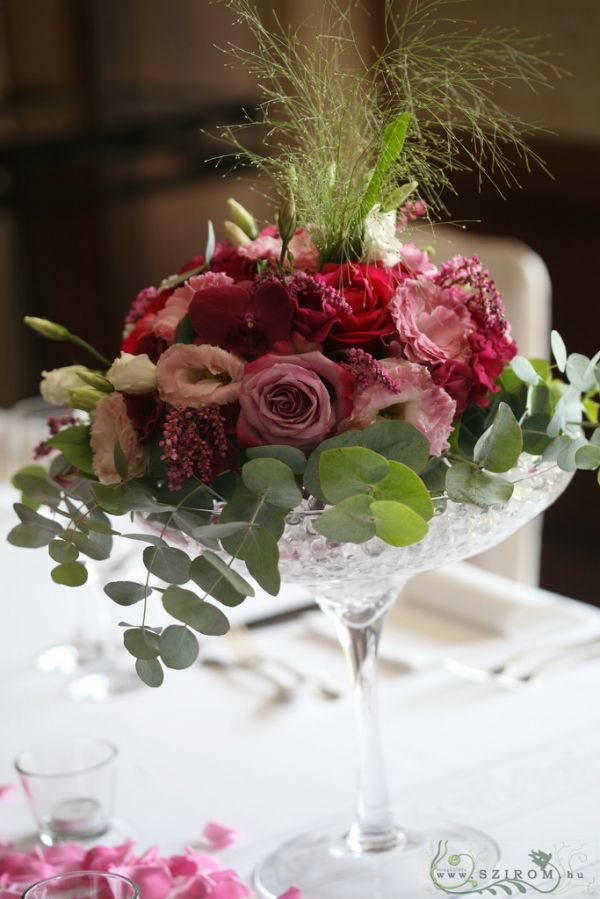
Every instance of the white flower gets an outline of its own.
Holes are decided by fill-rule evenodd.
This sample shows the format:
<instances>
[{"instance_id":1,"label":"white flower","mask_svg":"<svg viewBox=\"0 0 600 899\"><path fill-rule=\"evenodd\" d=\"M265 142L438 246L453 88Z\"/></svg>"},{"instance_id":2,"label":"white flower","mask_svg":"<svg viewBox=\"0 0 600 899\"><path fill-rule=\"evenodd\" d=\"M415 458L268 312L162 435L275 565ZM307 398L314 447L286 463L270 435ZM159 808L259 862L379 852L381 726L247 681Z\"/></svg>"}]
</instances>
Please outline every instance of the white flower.
<instances>
[{"instance_id":1,"label":"white flower","mask_svg":"<svg viewBox=\"0 0 600 899\"><path fill-rule=\"evenodd\" d=\"M140 394L152 392L156 389L156 367L146 354L135 355L122 352L107 372L106 377L117 390L134 394Z\"/></svg>"},{"instance_id":2,"label":"white flower","mask_svg":"<svg viewBox=\"0 0 600 899\"><path fill-rule=\"evenodd\" d=\"M71 390L86 386L87 382L79 375L88 373L88 369L82 365L72 365L55 369L51 371L43 371L40 386L40 393L45 401L54 405L63 406L68 404Z\"/></svg>"},{"instance_id":3,"label":"white flower","mask_svg":"<svg viewBox=\"0 0 600 899\"><path fill-rule=\"evenodd\" d=\"M401 258L402 243L396 235L396 211L382 213L380 204L376 204L371 210L367 216L364 223L363 262L370 263L379 261L388 267L398 264Z\"/></svg>"}]
</instances>

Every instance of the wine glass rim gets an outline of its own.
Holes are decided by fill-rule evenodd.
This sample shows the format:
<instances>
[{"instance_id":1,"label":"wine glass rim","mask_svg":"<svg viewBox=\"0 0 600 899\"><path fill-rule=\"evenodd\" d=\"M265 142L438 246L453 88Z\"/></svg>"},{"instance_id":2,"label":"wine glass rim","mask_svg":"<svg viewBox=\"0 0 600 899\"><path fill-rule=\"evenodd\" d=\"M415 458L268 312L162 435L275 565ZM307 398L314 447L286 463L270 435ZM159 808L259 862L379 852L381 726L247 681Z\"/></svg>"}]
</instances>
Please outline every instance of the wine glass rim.
<instances>
[{"instance_id":1,"label":"wine glass rim","mask_svg":"<svg viewBox=\"0 0 600 899\"><path fill-rule=\"evenodd\" d=\"M38 743L22 750L18 753L14 761L15 768L19 774L26 776L46 779L67 777L73 775L85 774L106 766L116 759L118 755L118 749L115 744L108 740L89 737L78 737L73 739L57 740L50 740ZM23 758L26 754L61 744L103 746L107 751L106 757L96 762L80 767L57 771L47 772L35 770L33 765L27 765L23 762Z\"/></svg>"},{"instance_id":2,"label":"wine glass rim","mask_svg":"<svg viewBox=\"0 0 600 899\"><path fill-rule=\"evenodd\" d=\"M87 876L112 880L127 884L132 887L133 893L132 899L139 899L140 893L140 886L133 880L121 874L95 870L85 870L72 871L54 875L48 878L43 878L30 885L21 895L21 899L29 899L34 890L44 885L56 883L67 880Z\"/></svg>"}]
</instances>

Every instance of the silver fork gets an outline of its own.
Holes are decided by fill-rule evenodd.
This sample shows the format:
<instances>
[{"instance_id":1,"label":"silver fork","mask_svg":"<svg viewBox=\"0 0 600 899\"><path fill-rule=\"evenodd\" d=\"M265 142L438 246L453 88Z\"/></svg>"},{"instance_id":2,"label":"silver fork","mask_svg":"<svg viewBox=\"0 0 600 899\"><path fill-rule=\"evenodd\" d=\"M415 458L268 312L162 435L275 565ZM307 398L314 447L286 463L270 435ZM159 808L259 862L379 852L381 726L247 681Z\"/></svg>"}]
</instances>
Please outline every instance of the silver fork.
<instances>
[{"instance_id":1,"label":"silver fork","mask_svg":"<svg viewBox=\"0 0 600 899\"><path fill-rule=\"evenodd\" d=\"M600 636L595 636L583 640L575 641L559 646L555 645L543 647L529 647L518 650L512 654L499 665L488 668L480 668L453 658L445 658L442 663L445 669L456 675L478 683L485 683L494 682L506 686L512 686L529 683L542 675L548 670L569 660L573 654L577 659L579 650L589 650L596 649L600 653ZM519 664L530 656L541 652L545 653L544 658L521 672L512 672ZM589 656L584 651L584 659Z\"/></svg>"}]
</instances>

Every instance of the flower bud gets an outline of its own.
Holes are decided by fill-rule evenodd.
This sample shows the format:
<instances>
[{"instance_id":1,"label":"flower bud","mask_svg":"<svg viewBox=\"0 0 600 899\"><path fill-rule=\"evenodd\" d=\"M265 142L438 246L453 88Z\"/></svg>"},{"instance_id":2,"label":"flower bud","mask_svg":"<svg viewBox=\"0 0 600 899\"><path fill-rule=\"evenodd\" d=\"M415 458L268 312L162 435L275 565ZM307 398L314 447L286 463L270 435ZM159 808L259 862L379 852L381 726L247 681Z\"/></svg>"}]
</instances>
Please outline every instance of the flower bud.
<instances>
[{"instance_id":1,"label":"flower bud","mask_svg":"<svg viewBox=\"0 0 600 899\"><path fill-rule=\"evenodd\" d=\"M233 198L229 198L227 201L228 212L231 220L236 225L252 240L256 239L259 233L257 225L255 220L251 213L247 211L244 207Z\"/></svg>"},{"instance_id":2,"label":"flower bud","mask_svg":"<svg viewBox=\"0 0 600 899\"><path fill-rule=\"evenodd\" d=\"M80 379L88 385L106 393L112 392L113 386L109 380L99 372L87 369L87 370L79 372Z\"/></svg>"},{"instance_id":3,"label":"flower bud","mask_svg":"<svg viewBox=\"0 0 600 899\"><path fill-rule=\"evenodd\" d=\"M297 221L296 214L295 200L291 192L287 197L280 209L278 215L278 227L281 238L284 244L288 244L295 234Z\"/></svg>"},{"instance_id":4,"label":"flower bud","mask_svg":"<svg viewBox=\"0 0 600 899\"><path fill-rule=\"evenodd\" d=\"M386 202L382 204L381 211L385 213L386 212L394 211L398 209L418 187L418 181L409 181L392 192L387 198Z\"/></svg>"},{"instance_id":5,"label":"flower bud","mask_svg":"<svg viewBox=\"0 0 600 899\"><path fill-rule=\"evenodd\" d=\"M249 244L251 241L247 234L236 224L231 221L224 221L224 228L229 242L236 248Z\"/></svg>"},{"instance_id":6,"label":"flower bud","mask_svg":"<svg viewBox=\"0 0 600 899\"><path fill-rule=\"evenodd\" d=\"M105 392L94 387L86 386L74 389L69 392L69 400L68 404L70 408L76 409L87 412L92 412L100 400L106 396Z\"/></svg>"},{"instance_id":7,"label":"flower bud","mask_svg":"<svg viewBox=\"0 0 600 899\"><path fill-rule=\"evenodd\" d=\"M68 339L69 335L68 329L63 326L43 318L24 316L24 323L41 335L47 338L58 341L64 341Z\"/></svg>"}]
</instances>

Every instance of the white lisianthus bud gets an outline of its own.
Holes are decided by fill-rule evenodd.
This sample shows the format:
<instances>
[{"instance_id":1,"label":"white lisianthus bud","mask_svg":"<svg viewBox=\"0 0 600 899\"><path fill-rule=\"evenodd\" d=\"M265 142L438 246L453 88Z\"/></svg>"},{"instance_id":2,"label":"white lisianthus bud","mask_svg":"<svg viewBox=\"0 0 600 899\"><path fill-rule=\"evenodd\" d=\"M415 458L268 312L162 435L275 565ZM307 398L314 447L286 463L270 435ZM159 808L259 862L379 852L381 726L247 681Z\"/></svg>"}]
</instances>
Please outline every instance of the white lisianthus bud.
<instances>
[{"instance_id":1,"label":"white lisianthus bud","mask_svg":"<svg viewBox=\"0 0 600 899\"><path fill-rule=\"evenodd\" d=\"M156 389L157 384L156 377L156 367L146 354L135 355L122 352L106 373L106 377L115 389L128 393L141 394L152 392Z\"/></svg>"},{"instance_id":2,"label":"white lisianthus bud","mask_svg":"<svg viewBox=\"0 0 600 899\"><path fill-rule=\"evenodd\" d=\"M86 412L92 412L95 408L99 401L107 395L105 391L104 392L86 384L85 386L76 388L70 391L68 404L70 408L80 410Z\"/></svg>"},{"instance_id":3,"label":"white lisianthus bud","mask_svg":"<svg viewBox=\"0 0 600 899\"><path fill-rule=\"evenodd\" d=\"M256 221L249 211L233 198L228 198L227 203L228 213L233 223L235 224L252 240L256 239L259 233Z\"/></svg>"},{"instance_id":4,"label":"white lisianthus bud","mask_svg":"<svg viewBox=\"0 0 600 899\"><path fill-rule=\"evenodd\" d=\"M294 236L296 230L297 222L295 201L293 194L289 193L279 210L278 217L278 229L282 240L284 244L288 244Z\"/></svg>"},{"instance_id":5,"label":"white lisianthus bud","mask_svg":"<svg viewBox=\"0 0 600 899\"><path fill-rule=\"evenodd\" d=\"M388 267L394 266L400 261L401 255L402 242L396 237L396 211L382 212L380 205L376 204L371 210L364 221L363 262L371 263L379 261Z\"/></svg>"},{"instance_id":6,"label":"white lisianthus bud","mask_svg":"<svg viewBox=\"0 0 600 899\"><path fill-rule=\"evenodd\" d=\"M232 246L236 248L249 244L251 241L247 235L238 225L231 221L224 221L224 229L228 239Z\"/></svg>"},{"instance_id":7,"label":"white lisianthus bud","mask_svg":"<svg viewBox=\"0 0 600 899\"><path fill-rule=\"evenodd\" d=\"M43 371L40 386L40 394L46 402L59 406L64 406L68 404L71 390L83 387L86 383L82 376L90 371L85 366L79 365L72 365L55 369L51 371Z\"/></svg>"},{"instance_id":8,"label":"white lisianthus bud","mask_svg":"<svg viewBox=\"0 0 600 899\"><path fill-rule=\"evenodd\" d=\"M67 340L70 335L68 330L63 326L43 318L29 316L25 316L23 320L25 324L41 335L49 339L60 341Z\"/></svg>"}]
</instances>

